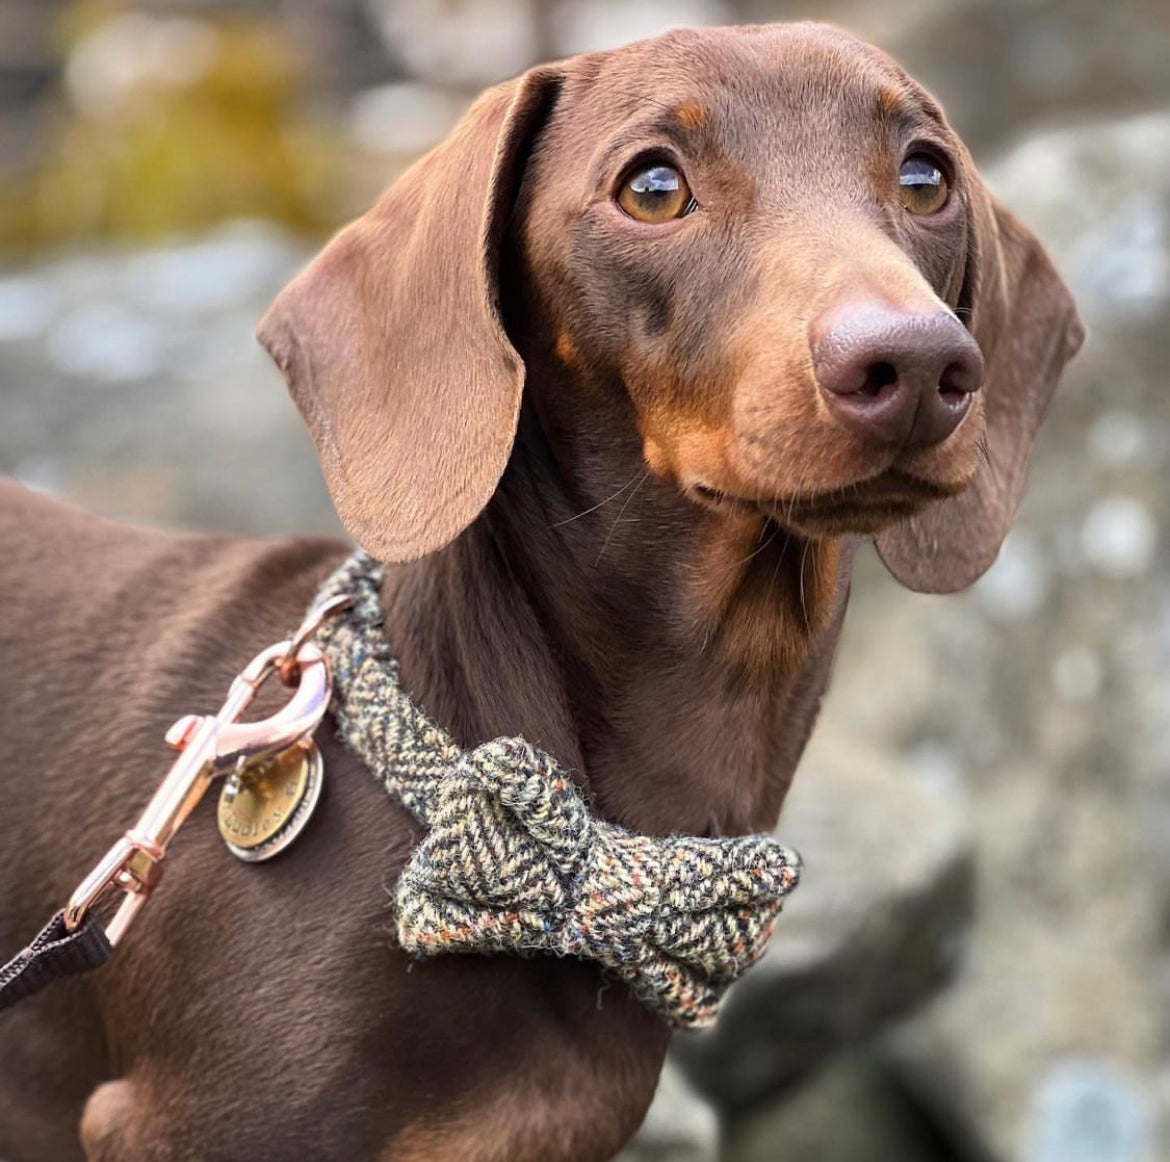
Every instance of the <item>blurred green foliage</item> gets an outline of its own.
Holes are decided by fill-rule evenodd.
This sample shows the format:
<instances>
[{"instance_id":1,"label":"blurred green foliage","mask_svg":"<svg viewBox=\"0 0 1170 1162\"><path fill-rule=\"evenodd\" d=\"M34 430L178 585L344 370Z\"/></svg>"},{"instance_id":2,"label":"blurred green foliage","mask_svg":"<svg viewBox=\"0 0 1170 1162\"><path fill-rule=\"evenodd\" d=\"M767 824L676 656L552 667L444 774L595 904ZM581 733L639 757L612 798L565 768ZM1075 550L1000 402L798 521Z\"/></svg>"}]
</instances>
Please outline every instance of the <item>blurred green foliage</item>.
<instances>
[{"instance_id":1,"label":"blurred green foliage","mask_svg":"<svg viewBox=\"0 0 1170 1162\"><path fill-rule=\"evenodd\" d=\"M58 29L63 66L52 107L49 136L32 164L0 190L0 249L17 253L55 242L100 235L133 240L154 239L231 217L262 216L316 231L334 224L339 212L330 199L339 148L308 106L309 68L286 31L274 21L240 15L144 16L107 0L83 0L65 7Z\"/></svg>"}]
</instances>

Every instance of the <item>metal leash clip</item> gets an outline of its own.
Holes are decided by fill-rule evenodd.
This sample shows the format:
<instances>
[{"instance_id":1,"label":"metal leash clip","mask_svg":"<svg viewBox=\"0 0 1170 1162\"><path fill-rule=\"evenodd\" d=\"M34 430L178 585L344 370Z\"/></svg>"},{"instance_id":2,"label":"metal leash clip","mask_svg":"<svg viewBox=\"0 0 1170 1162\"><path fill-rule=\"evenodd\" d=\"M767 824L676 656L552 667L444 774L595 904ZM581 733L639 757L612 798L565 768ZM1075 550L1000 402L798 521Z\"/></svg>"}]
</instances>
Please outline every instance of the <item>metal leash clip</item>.
<instances>
[{"instance_id":1,"label":"metal leash clip","mask_svg":"<svg viewBox=\"0 0 1170 1162\"><path fill-rule=\"evenodd\" d=\"M310 737L329 706L332 684L328 663L322 651L309 640L324 620L352 604L353 598L342 594L312 609L293 637L261 651L234 679L223 704L214 716L188 715L178 720L165 735L167 743L181 752L135 825L119 839L73 893L64 912L64 925L71 933L80 926L91 909L108 890L118 889L126 895L105 930L110 946L117 946L160 879L166 847L215 779L242 771L245 765L272 757ZM278 674L284 684L295 688L287 704L269 718L253 722L237 721L271 675Z\"/></svg>"}]
</instances>

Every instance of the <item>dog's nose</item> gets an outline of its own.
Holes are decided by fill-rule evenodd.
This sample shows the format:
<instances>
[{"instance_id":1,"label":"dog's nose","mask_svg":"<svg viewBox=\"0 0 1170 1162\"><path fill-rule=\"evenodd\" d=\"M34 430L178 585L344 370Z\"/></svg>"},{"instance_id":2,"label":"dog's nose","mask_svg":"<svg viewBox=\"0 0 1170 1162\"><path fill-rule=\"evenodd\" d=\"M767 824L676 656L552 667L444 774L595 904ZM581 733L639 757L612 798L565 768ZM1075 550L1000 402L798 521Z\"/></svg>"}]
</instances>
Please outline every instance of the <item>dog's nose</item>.
<instances>
[{"instance_id":1,"label":"dog's nose","mask_svg":"<svg viewBox=\"0 0 1170 1162\"><path fill-rule=\"evenodd\" d=\"M977 343L951 313L917 314L894 311L863 303L836 311L813 330L812 352L814 371L828 408L842 424L868 440L902 446L924 446L942 442L956 429L969 408L972 394L982 385L983 361Z\"/></svg>"}]
</instances>

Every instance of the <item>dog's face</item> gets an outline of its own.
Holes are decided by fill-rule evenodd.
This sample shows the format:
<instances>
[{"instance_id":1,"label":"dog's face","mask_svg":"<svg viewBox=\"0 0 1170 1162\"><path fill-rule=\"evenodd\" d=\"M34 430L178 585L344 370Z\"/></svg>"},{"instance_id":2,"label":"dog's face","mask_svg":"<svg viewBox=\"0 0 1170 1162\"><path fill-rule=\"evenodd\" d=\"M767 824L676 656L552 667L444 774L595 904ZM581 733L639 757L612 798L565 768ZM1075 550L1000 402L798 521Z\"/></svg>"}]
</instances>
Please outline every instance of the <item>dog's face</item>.
<instances>
[{"instance_id":1,"label":"dog's face","mask_svg":"<svg viewBox=\"0 0 1170 1162\"><path fill-rule=\"evenodd\" d=\"M932 591L959 588L988 567L1015 513L1030 447L1059 374L1082 337L1071 298L1033 236L991 198L937 105L886 56L842 33L814 24L684 32L539 68L484 95L450 138L402 178L370 213L343 233L284 294L260 328L313 432L340 512L356 538L385 560L421 555L453 539L487 504L510 454L529 361L561 385L551 406L573 414L596 446L622 443L611 427L616 399L647 467L693 500L695 519L772 519L807 538L875 533L885 563L907 584Z\"/></svg>"},{"instance_id":2,"label":"dog's face","mask_svg":"<svg viewBox=\"0 0 1170 1162\"><path fill-rule=\"evenodd\" d=\"M517 211L527 279L540 290L526 298L567 369L629 395L648 467L701 503L729 512L761 509L802 534L873 533L970 483L978 465L983 429L980 352L957 316L972 255L972 164L933 100L881 54L843 35L813 25L715 31L638 44L568 76L526 168Z\"/></svg>"}]
</instances>

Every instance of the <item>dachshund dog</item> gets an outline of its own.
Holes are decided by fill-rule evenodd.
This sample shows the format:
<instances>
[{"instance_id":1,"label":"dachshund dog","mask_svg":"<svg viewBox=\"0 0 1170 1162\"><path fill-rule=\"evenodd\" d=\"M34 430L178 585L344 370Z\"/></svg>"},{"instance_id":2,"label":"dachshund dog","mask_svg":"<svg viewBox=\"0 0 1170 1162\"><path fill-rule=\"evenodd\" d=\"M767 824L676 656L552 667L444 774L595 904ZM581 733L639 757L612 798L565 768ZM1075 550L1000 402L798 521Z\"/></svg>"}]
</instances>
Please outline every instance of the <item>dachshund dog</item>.
<instances>
[{"instance_id":1,"label":"dachshund dog","mask_svg":"<svg viewBox=\"0 0 1170 1162\"><path fill-rule=\"evenodd\" d=\"M485 92L454 131L283 291L259 329L313 435L339 515L356 542L391 566L381 600L405 689L465 747L502 735L523 735L573 770L597 815L643 833L721 836L771 830L816 716L846 603L853 549L868 537L897 579L919 591L966 587L990 565L1014 517L1035 432L1082 333L1071 297L1033 235L991 197L937 103L884 54L834 29L806 24L687 31L543 66ZM329 779L318 813L294 847L272 863L248 866L227 855L205 802L172 848L165 881L108 968L53 988L0 1016L0 1156L11 1162L363 1162L586 1162L610 1158L640 1125L670 1039L666 1026L589 963L546 957L440 956L413 964L395 944L388 894L419 830L326 729L318 735ZM348 547L322 541L253 542L122 528L9 484L0 489L0 694L6 775L0 781L0 948L16 951L139 812L167 764L161 735L178 715L213 710L240 664L290 630Z\"/></svg>"}]
</instances>

